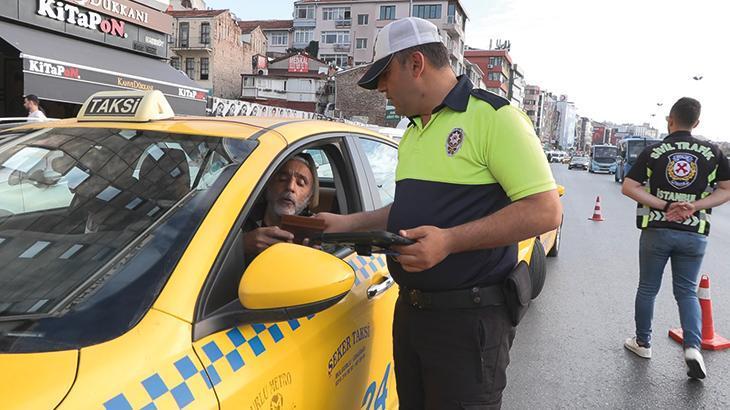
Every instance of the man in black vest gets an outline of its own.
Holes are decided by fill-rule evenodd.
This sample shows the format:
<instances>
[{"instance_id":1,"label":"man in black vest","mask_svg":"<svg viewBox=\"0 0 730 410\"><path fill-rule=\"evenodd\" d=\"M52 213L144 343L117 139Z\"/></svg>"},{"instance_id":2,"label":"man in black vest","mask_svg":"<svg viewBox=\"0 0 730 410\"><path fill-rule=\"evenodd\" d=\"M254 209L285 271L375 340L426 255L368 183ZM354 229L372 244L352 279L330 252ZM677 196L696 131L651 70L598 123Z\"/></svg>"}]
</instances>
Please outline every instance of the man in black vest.
<instances>
[{"instance_id":1,"label":"man in black vest","mask_svg":"<svg viewBox=\"0 0 730 410\"><path fill-rule=\"evenodd\" d=\"M702 319L697 293L698 276L709 234L711 209L730 200L730 166L726 157L716 145L693 137L690 132L699 124L700 102L686 96L675 103L667 117L669 134L662 142L646 148L639 156L624 181L622 193L638 202L637 213L637 227L642 229L640 241L640 278L635 301L636 336L626 340L623 346L643 358L651 358L651 326L655 298L660 288L662 276L667 261L671 258L673 289L678 306L684 337L685 358L689 377L701 379L706 378L706 369L700 352Z\"/></svg>"}]
</instances>

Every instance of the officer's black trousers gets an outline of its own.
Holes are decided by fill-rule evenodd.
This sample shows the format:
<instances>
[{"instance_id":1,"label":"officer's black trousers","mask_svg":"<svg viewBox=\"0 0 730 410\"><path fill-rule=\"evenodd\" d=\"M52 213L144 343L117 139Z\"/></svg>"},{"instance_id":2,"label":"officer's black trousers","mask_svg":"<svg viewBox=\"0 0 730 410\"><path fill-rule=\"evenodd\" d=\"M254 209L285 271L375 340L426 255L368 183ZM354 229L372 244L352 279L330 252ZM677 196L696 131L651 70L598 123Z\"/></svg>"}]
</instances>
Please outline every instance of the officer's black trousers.
<instances>
[{"instance_id":1,"label":"officer's black trousers","mask_svg":"<svg viewBox=\"0 0 730 410\"><path fill-rule=\"evenodd\" d=\"M433 409L443 410L456 409L498 409L501 405L502 392L506 385L506 369L509 362L509 352L516 332L510 321L505 306L493 306L471 309L449 310L422 310L410 305L406 297L400 296L396 305L393 329L395 372L400 410Z\"/></svg>"}]
</instances>

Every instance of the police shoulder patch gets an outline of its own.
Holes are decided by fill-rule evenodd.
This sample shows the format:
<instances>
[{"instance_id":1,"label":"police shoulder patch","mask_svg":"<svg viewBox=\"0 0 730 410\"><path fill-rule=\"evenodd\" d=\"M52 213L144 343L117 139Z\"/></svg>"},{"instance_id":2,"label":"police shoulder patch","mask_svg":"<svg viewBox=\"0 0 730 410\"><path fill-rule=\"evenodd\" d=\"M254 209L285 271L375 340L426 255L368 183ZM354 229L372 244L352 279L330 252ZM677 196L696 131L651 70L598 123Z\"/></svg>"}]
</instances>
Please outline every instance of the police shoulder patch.
<instances>
[{"instance_id":1,"label":"police shoulder patch","mask_svg":"<svg viewBox=\"0 0 730 410\"><path fill-rule=\"evenodd\" d=\"M510 105L509 101L503 97L488 91L481 89L476 88L471 91L471 95L490 104L496 111L504 106Z\"/></svg>"},{"instance_id":2,"label":"police shoulder patch","mask_svg":"<svg viewBox=\"0 0 730 410\"><path fill-rule=\"evenodd\" d=\"M460 149L462 147L465 136L463 129L459 128L454 128L448 135L446 141L446 152L449 157L454 156Z\"/></svg>"}]
</instances>

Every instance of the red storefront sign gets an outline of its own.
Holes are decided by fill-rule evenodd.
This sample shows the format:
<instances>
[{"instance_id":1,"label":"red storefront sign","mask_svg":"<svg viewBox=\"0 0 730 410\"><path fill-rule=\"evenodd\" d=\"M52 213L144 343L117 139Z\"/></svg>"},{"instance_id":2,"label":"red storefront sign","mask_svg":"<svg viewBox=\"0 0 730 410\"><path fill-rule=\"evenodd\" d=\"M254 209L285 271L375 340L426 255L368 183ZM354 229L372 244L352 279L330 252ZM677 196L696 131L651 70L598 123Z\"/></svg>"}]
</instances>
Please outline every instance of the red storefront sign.
<instances>
[{"instance_id":1,"label":"red storefront sign","mask_svg":"<svg viewBox=\"0 0 730 410\"><path fill-rule=\"evenodd\" d=\"M309 58L303 55L294 55L289 60L289 65L288 72L301 73L307 73L309 70Z\"/></svg>"}]
</instances>

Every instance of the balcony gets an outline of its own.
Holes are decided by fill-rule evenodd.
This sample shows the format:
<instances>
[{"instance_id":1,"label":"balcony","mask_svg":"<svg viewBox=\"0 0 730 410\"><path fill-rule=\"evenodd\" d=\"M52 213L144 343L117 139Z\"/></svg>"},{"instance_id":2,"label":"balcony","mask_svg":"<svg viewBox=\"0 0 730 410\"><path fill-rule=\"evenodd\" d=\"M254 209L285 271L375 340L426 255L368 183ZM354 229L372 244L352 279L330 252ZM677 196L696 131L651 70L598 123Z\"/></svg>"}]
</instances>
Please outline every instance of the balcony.
<instances>
[{"instance_id":1,"label":"balcony","mask_svg":"<svg viewBox=\"0 0 730 410\"><path fill-rule=\"evenodd\" d=\"M443 29L450 33L459 35L460 36L464 36L463 28L459 20L454 16L448 16L447 22L443 27Z\"/></svg>"},{"instance_id":2,"label":"balcony","mask_svg":"<svg viewBox=\"0 0 730 410\"><path fill-rule=\"evenodd\" d=\"M312 28L316 27L316 19L294 19L293 22L293 27L296 28Z\"/></svg>"},{"instance_id":3,"label":"balcony","mask_svg":"<svg viewBox=\"0 0 730 410\"><path fill-rule=\"evenodd\" d=\"M339 52L349 52L351 48L351 43L346 43L348 44L334 44L334 51Z\"/></svg>"},{"instance_id":4,"label":"balcony","mask_svg":"<svg viewBox=\"0 0 730 410\"><path fill-rule=\"evenodd\" d=\"M348 28L352 26L352 20L350 19L337 19L336 21L335 19L335 24L336 28Z\"/></svg>"},{"instance_id":5,"label":"balcony","mask_svg":"<svg viewBox=\"0 0 730 410\"><path fill-rule=\"evenodd\" d=\"M309 45L309 41L305 42L299 42L295 41L292 43L292 47L300 49L304 49L305 48Z\"/></svg>"},{"instance_id":6,"label":"balcony","mask_svg":"<svg viewBox=\"0 0 730 410\"><path fill-rule=\"evenodd\" d=\"M177 39L170 43L170 48L174 51L203 51L212 52L212 47L210 43L203 43L196 41L188 41Z\"/></svg>"}]
</instances>

